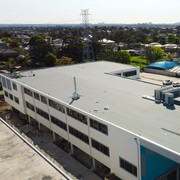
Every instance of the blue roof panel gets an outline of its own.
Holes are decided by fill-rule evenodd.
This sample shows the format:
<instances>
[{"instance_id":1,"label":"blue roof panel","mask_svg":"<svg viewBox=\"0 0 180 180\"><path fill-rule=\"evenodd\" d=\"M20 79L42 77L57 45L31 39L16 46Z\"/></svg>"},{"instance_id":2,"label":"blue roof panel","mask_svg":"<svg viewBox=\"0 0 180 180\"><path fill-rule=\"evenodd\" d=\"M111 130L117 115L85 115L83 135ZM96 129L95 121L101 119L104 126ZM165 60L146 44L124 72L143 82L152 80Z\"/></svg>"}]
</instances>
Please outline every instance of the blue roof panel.
<instances>
[{"instance_id":1,"label":"blue roof panel","mask_svg":"<svg viewBox=\"0 0 180 180\"><path fill-rule=\"evenodd\" d=\"M162 61L160 62L156 62L148 65L147 67L151 68L164 69L170 69L171 68L180 65L178 63L170 61Z\"/></svg>"}]
</instances>

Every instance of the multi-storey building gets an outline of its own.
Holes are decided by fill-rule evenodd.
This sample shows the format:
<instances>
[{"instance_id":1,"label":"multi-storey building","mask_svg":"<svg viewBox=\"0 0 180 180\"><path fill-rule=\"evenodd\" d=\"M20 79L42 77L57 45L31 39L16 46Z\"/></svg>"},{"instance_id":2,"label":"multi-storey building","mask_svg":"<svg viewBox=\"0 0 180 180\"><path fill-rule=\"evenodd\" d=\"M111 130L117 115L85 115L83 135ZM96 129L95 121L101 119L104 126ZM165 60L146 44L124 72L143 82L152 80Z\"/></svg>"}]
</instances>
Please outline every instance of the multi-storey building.
<instances>
[{"instance_id":1,"label":"multi-storey building","mask_svg":"<svg viewBox=\"0 0 180 180\"><path fill-rule=\"evenodd\" d=\"M33 120L37 122L40 129L43 125L52 131L54 139L57 135L69 142L72 153L75 146L80 149L92 158L92 166L96 168L96 163L99 162L108 167L112 173L122 179L135 180L140 179L144 180L161 179L179 179L180 147L180 109L179 102L180 89L171 86L165 87L161 87L157 85L139 81L139 68L121 64L101 61L61 67L57 67L2 75L1 79L3 86L5 99L10 105L21 113L27 116L29 120Z\"/></svg>"}]
</instances>

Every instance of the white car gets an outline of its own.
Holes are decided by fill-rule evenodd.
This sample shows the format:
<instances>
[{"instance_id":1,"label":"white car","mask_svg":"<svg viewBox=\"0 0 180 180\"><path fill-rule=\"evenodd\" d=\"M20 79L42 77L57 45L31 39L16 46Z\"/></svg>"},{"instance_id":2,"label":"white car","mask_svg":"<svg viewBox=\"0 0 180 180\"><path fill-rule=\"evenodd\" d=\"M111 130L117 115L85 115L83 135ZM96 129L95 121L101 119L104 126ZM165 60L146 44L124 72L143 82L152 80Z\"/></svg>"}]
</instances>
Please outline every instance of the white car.
<instances>
[{"instance_id":1,"label":"white car","mask_svg":"<svg viewBox=\"0 0 180 180\"><path fill-rule=\"evenodd\" d=\"M180 83L178 82L174 82L173 85L173 87L180 87Z\"/></svg>"},{"instance_id":2,"label":"white car","mask_svg":"<svg viewBox=\"0 0 180 180\"><path fill-rule=\"evenodd\" d=\"M174 82L171 80L164 80L163 83L163 85L170 85Z\"/></svg>"}]
</instances>

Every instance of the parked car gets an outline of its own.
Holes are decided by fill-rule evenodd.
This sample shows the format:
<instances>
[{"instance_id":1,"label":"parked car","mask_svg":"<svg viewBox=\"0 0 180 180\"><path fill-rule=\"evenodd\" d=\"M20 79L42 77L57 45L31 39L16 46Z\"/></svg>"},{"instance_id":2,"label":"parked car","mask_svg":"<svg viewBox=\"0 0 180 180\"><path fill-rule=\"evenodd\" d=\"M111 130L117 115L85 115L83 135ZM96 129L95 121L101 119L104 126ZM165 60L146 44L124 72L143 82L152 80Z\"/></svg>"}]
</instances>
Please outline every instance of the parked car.
<instances>
[{"instance_id":1,"label":"parked car","mask_svg":"<svg viewBox=\"0 0 180 180\"><path fill-rule=\"evenodd\" d=\"M163 85L170 85L174 82L171 80L164 80L163 83Z\"/></svg>"},{"instance_id":2,"label":"parked car","mask_svg":"<svg viewBox=\"0 0 180 180\"><path fill-rule=\"evenodd\" d=\"M178 82L173 82L173 87L180 87L180 83Z\"/></svg>"}]
</instances>

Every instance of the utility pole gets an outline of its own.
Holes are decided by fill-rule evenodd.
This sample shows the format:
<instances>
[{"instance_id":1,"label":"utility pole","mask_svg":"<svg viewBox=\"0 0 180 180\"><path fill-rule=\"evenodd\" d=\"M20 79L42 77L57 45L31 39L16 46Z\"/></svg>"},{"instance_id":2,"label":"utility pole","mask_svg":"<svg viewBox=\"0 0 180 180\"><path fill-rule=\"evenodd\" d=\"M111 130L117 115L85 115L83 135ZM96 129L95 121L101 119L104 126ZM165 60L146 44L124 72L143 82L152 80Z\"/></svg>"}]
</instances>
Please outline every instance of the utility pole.
<instances>
[{"instance_id":1,"label":"utility pole","mask_svg":"<svg viewBox=\"0 0 180 180\"><path fill-rule=\"evenodd\" d=\"M92 43L91 38L91 36L92 38L90 29L89 24L89 13L88 11L90 10L86 9L82 9L81 11L82 19L82 24L84 28L83 35L83 62L95 61L93 60L95 60L94 55Z\"/></svg>"}]
</instances>

